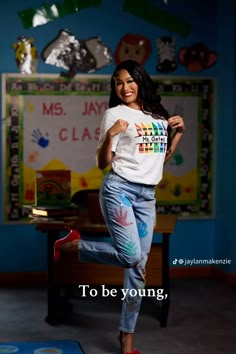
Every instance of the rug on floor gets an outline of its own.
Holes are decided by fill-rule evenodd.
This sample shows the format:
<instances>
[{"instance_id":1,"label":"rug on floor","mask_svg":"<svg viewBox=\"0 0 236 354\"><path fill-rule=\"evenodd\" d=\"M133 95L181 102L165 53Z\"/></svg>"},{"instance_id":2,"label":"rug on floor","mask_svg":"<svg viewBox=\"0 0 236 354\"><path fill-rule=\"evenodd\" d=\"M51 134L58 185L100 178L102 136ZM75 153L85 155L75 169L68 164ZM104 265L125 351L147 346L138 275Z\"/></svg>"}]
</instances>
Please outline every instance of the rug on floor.
<instances>
[{"instance_id":1,"label":"rug on floor","mask_svg":"<svg viewBox=\"0 0 236 354\"><path fill-rule=\"evenodd\" d=\"M4 353L31 354L85 354L79 342L71 340L52 340L54 341L26 342L18 342L4 343L0 343L0 354Z\"/></svg>"}]
</instances>

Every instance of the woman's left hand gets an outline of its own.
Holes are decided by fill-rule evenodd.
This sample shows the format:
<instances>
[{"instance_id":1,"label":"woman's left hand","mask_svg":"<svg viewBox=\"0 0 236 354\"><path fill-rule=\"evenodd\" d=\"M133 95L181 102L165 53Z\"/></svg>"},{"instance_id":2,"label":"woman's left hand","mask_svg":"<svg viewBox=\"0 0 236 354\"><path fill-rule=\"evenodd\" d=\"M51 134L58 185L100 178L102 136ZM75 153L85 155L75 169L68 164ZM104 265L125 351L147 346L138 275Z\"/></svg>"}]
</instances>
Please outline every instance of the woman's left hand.
<instances>
[{"instance_id":1,"label":"woman's left hand","mask_svg":"<svg viewBox=\"0 0 236 354\"><path fill-rule=\"evenodd\" d=\"M185 124L183 118L179 115L175 115L177 116L173 116L168 119L168 123L171 128L172 129L176 129L176 131L180 133L184 133L185 131Z\"/></svg>"}]
</instances>

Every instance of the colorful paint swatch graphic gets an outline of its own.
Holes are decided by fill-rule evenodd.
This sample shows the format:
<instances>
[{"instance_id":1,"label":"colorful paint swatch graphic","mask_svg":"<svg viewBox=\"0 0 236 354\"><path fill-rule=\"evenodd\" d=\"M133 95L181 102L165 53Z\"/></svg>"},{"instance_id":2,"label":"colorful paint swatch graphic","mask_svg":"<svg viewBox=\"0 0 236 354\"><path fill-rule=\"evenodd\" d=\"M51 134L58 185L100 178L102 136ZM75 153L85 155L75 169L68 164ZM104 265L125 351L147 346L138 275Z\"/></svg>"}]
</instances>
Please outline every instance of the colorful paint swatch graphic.
<instances>
[{"instance_id":1,"label":"colorful paint swatch graphic","mask_svg":"<svg viewBox=\"0 0 236 354\"><path fill-rule=\"evenodd\" d=\"M157 122L158 123L142 123L139 125L135 124L136 130L137 131L136 142L139 145L138 150L139 148L139 153L163 153L166 151L167 143L167 130L164 125L165 124L161 123Z\"/></svg>"}]
</instances>

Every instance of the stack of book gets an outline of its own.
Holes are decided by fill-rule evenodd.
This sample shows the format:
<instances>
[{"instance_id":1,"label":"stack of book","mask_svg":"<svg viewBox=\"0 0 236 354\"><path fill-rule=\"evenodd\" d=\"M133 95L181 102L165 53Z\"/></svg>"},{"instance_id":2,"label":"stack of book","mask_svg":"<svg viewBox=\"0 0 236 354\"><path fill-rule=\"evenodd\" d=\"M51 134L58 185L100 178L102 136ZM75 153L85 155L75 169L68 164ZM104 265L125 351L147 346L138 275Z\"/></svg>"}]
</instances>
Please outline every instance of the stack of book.
<instances>
[{"instance_id":1,"label":"stack of book","mask_svg":"<svg viewBox=\"0 0 236 354\"><path fill-rule=\"evenodd\" d=\"M72 206L38 206L34 205L36 206L31 206L31 208L28 215L31 220L31 223L62 223L62 224L66 223L75 222L78 220L79 216L79 210L78 206L70 205Z\"/></svg>"}]
</instances>

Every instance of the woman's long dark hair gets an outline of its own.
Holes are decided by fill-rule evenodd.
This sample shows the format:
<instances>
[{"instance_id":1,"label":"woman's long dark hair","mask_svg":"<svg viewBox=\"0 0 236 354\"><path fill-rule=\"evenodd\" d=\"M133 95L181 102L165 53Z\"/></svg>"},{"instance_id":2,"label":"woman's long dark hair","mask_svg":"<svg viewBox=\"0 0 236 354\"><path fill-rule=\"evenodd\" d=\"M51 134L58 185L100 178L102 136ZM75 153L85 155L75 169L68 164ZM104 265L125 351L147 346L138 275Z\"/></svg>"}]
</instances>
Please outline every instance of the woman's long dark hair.
<instances>
[{"instance_id":1,"label":"woman's long dark hair","mask_svg":"<svg viewBox=\"0 0 236 354\"><path fill-rule=\"evenodd\" d=\"M109 107L111 108L123 103L123 101L117 96L115 88L115 78L120 70L126 70L134 80L138 86L138 95L142 104L142 109L144 113L149 114L156 118L168 119L170 116L166 110L161 103L161 98L156 92L155 86L153 81L142 65L135 61L131 60L126 60L119 63L116 68L111 78L111 89L109 103ZM168 126L168 149L171 145L171 138L170 129Z\"/></svg>"},{"instance_id":2,"label":"woman's long dark hair","mask_svg":"<svg viewBox=\"0 0 236 354\"><path fill-rule=\"evenodd\" d=\"M138 86L138 93L140 100L142 104L142 108L145 113L151 114L154 118L159 117L157 118L163 117L168 120L169 115L161 103L161 98L156 92L155 86L153 81L149 75L145 70L142 65L135 61L131 60L125 60L118 64L112 76L111 81L111 90L109 102L109 108L114 107L124 102L117 96L115 88L115 78L117 74L120 70L126 70L130 75Z\"/></svg>"}]
</instances>

